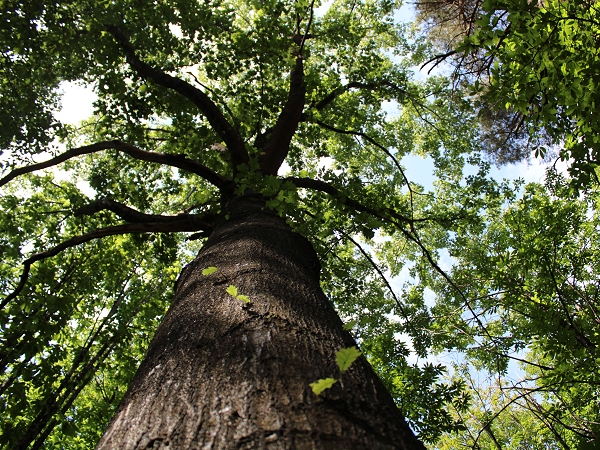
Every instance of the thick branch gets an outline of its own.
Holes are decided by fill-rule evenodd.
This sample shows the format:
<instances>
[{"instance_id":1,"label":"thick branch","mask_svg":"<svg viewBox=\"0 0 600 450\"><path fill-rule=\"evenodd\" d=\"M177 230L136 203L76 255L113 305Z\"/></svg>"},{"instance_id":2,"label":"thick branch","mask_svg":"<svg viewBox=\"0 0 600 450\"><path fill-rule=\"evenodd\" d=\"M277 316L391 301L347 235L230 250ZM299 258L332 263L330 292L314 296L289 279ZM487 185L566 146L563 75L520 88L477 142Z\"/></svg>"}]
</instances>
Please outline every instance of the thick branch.
<instances>
[{"instance_id":1,"label":"thick branch","mask_svg":"<svg viewBox=\"0 0 600 450\"><path fill-rule=\"evenodd\" d=\"M166 216L142 213L121 203L107 199L103 199L89 204L75 211L75 216L87 215L91 215L102 210L109 210L111 211L129 223L172 223L183 219L192 220L194 223L202 219L197 215L182 214L175 216Z\"/></svg>"},{"instance_id":2,"label":"thick branch","mask_svg":"<svg viewBox=\"0 0 600 450\"><path fill-rule=\"evenodd\" d=\"M48 250L33 255L23 262L23 271L20 278L20 282L13 292L6 297L0 305L0 310L19 294L27 281L31 265L36 262L54 256L67 249L95 239L113 235L137 233L158 232L179 232L205 230L210 231L211 225L197 216L191 215L185 216L174 216L169 222L153 222L126 224L99 229L83 235L74 237Z\"/></svg>"},{"instance_id":3,"label":"thick branch","mask_svg":"<svg viewBox=\"0 0 600 450\"><path fill-rule=\"evenodd\" d=\"M109 149L113 149L127 154L135 159L163 164L179 168L186 171L197 174L217 187L221 188L227 180L207 167L195 161L189 159L183 156L150 152L142 150L135 146L118 140L98 142L94 144L76 148L67 151L58 156L47 161L19 168L12 171L6 176L0 180L0 187L11 181L18 176L54 166L75 157L100 151Z\"/></svg>"},{"instance_id":4,"label":"thick branch","mask_svg":"<svg viewBox=\"0 0 600 450\"><path fill-rule=\"evenodd\" d=\"M260 157L260 167L264 174L269 174L276 175L278 170L288 153L291 140L296 132L299 123L301 119L305 103L305 90L302 55L297 55L296 60L295 69L291 72L289 94L288 99L280 114L269 138L265 145Z\"/></svg>"},{"instance_id":5,"label":"thick branch","mask_svg":"<svg viewBox=\"0 0 600 450\"><path fill-rule=\"evenodd\" d=\"M106 25L107 29L115 38L123 50L128 63L141 77L149 79L162 86L173 90L184 96L195 104L205 116L212 127L225 143L230 153L234 167L240 164L248 162L248 154L243 141L239 134L211 99L203 92L185 81L154 68L140 59L136 54L135 49L123 31L114 25Z\"/></svg>"}]
</instances>

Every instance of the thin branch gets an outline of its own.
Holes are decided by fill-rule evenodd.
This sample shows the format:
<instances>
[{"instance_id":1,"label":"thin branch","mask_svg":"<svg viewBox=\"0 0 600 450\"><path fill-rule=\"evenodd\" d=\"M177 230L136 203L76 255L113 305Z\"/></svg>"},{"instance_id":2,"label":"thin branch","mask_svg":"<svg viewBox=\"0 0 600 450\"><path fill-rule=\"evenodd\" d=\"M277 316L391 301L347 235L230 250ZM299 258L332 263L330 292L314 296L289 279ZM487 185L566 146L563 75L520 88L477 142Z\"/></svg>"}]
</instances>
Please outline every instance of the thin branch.
<instances>
[{"instance_id":1,"label":"thin branch","mask_svg":"<svg viewBox=\"0 0 600 450\"><path fill-rule=\"evenodd\" d=\"M228 106L225 102L221 101L223 107L229 115L236 129L239 133L240 126L239 121L233 112ZM188 71L189 72L185 72L192 77L197 84L206 90L213 94L213 96L218 98L219 96L215 91L208 86L200 82L197 77L193 73Z\"/></svg>"},{"instance_id":2,"label":"thin branch","mask_svg":"<svg viewBox=\"0 0 600 450\"><path fill-rule=\"evenodd\" d=\"M112 141L104 141L85 146L74 148L63 153L58 156L47 161L18 168L13 170L6 176L0 180L0 187L11 181L18 176L51 167L78 156L89 154L109 149L113 149L124 153L135 159L163 164L175 167L198 175L221 189L227 180L223 177L205 166L184 156L150 152L142 150L135 146L119 140Z\"/></svg>"},{"instance_id":3,"label":"thin branch","mask_svg":"<svg viewBox=\"0 0 600 450\"><path fill-rule=\"evenodd\" d=\"M421 70L430 63L435 61L435 64L429 69L428 74L429 75L433 69L448 57L453 55L457 53L457 52L458 51L454 50L448 52L444 54L434 56L433 58L425 62L420 68L420 70Z\"/></svg>"},{"instance_id":4,"label":"thin branch","mask_svg":"<svg viewBox=\"0 0 600 450\"><path fill-rule=\"evenodd\" d=\"M359 89L376 90L377 88L386 87L396 90L403 94L407 94L407 92L393 83L386 81L375 83L351 82L343 86L338 87L326 96L319 102L313 106L316 110L320 111L322 110L340 95L352 89Z\"/></svg>"},{"instance_id":5,"label":"thin branch","mask_svg":"<svg viewBox=\"0 0 600 450\"><path fill-rule=\"evenodd\" d=\"M414 210L413 203L413 195L414 193L410 183L403 169L393 154L384 146L380 144L372 138L366 134L362 132L355 131L349 130L343 130L329 125L317 119L316 123L325 128L329 130L340 134L351 135L360 137L364 139L385 153L391 159L403 178L409 191L411 207L411 216Z\"/></svg>"},{"instance_id":6,"label":"thin branch","mask_svg":"<svg viewBox=\"0 0 600 450\"><path fill-rule=\"evenodd\" d=\"M126 224L99 229L86 234L74 237L46 251L34 254L23 262L23 269L18 286L4 299L0 305L0 310L4 307L21 292L28 278L29 272L33 263L52 257L67 249L95 239L120 234L157 232L176 232L195 231L202 230L207 231L211 229L211 225L198 216L192 215L186 215L184 216L175 216L169 221Z\"/></svg>"},{"instance_id":7,"label":"thin branch","mask_svg":"<svg viewBox=\"0 0 600 450\"><path fill-rule=\"evenodd\" d=\"M546 269L553 283L555 292L558 299L567 318L568 322L567 328L573 330L576 339L582 346L588 350L593 351L596 347L575 324L570 313L567 305L563 297L557 280L554 271L550 265L550 263L545 256L543 259L546 265ZM562 317L559 321L566 325L566 323ZM554 249L554 256L556 259L556 249Z\"/></svg>"},{"instance_id":8,"label":"thin branch","mask_svg":"<svg viewBox=\"0 0 600 450\"><path fill-rule=\"evenodd\" d=\"M371 257L362 247L359 243L354 240L350 235L340 230L337 230L343 235L358 248L361 253L365 258L377 272L382 280L383 280L405 320L407 325L413 330L414 336L418 336L418 333L414 326L411 322L408 315L405 310L402 304L396 295L390 284L379 266Z\"/></svg>"},{"instance_id":9,"label":"thin branch","mask_svg":"<svg viewBox=\"0 0 600 450\"><path fill-rule=\"evenodd\" d=\"M459 295L463 300L465 305L475 320L482 331L490 340L493 344L495 341L494 337L489 332L481 320L473 309L467 297L450 277L434 260L430 252L421 241L415 228L413 223L410 223L410 232L401 227L398 227L401 232L405 235L405 237L413 242L418 246L429 263L446 281Z\"/></svg>"},{"instance_id":10,"label":"thin branch","mask_svg":"<svg viewBox=\"0 0 600 450\"><path fill-rule=\"evenodd\" d=\"M327 193L345 205L358 211L365 212L386 221L390 221L390 217L386 217L384 213L373 208L367 206L353 199L348 197L334 186L326 182L310 178L288 177L283 180L289 181L300 188L306 188L316 190ZM411 219L391 210L387 209L384 211L398 220L405 223L428 221L437 219Z\"/></svg>"},{"instance_id":11,"label":"thin branch","mask_svg":"<svg viewBox=\"0 0 600 450\"><path fill-rule=\"evenodd\" d=\"M308 22L305 33L302 36L299 46L299 54L301 55L303 50L306 39L310 36L309 34L312 23L314 16L314 6L315 0L311 1L310 9L310 13Z\"/></svg>"},{"instance_id":12,"label":"thin branch","mask_svg":"<svg viewBox=\"0 0 600 450\"><path fill-rule=\"evenodd\" d=\"M216 105L205 93L180 78L174 77L143 62L137 55L135 49L123 31L115 25L106 25L106 29L113 35L123 50L128 63L141 77L150 79L162 86L174 90L188 99L196 105L205 116L212 127L225 143L231 155L233 167L248 162L249 157L242 138Z\"/></svg>"}]
</instances>

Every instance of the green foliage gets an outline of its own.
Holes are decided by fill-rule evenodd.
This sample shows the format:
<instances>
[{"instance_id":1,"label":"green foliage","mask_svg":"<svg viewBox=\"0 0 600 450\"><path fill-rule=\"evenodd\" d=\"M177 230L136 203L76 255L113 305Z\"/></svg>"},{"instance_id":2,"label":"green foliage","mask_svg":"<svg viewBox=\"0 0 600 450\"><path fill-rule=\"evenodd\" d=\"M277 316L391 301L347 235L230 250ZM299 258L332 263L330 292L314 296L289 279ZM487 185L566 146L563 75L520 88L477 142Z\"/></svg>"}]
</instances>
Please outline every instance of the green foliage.
<instances>
[{"instance_id":1,"label":"green foliage","mask_svg":"<svg viewBox=\"0 0 600 450\"><path fill-rule=\"evenodd\" d=\"M362 353L354 346L346 348L343 348L336 352L336 360L340 373L340 381L333 378L319 379L318 381L309 384L316 395L320 394L325 390L331 388L337 381L341 382L343 373L346 372L355 361Z\"/></svg>"},{"instance_id":2,"label":"green foliage","mask_svg":"<svg viewBox=\"0 0 600 450\"><path fill-rule=\"evenodd\" d=\"M457 233L449 250L457 262L452 271L452 279L461 292L445 287L443 281L434 285L439 297L432 311L438 319L433 325L438 336L434 344L440 349L454 348L466 353L467 359L477 367L499 377L506 376L511 358L516 358L521 364L524 378L517 382L505 381L495 407L491 411L502 415L503 408L515 401L519 416L550 435L546 439L568 442L573 447L598 438L594 426L599 417L596 387L600 379L597 361L599 356L597 302L598 274L598 194L595 189L577 199L571 198L568 180L549 171L546 187L536 184L526 185L522 199L510 199L508 205L488 208L483 229ZM502 418L494 422L502 429ZM459 331L463 336L457 339Z\"/></svg>"},{"instance_id":3,"label":"green foliage","mask_svg":"<svg viewBox=\"0 0 600 450\"><path fill-rule=\"evenodd\" d=\"M597 39L600 29L599 2L554 0L539 2L502 1L488 0L482 4L482 14L477 23L476 32L466 40L463 50L481 49L495 61L490 66L490 82L475 83L475 92L491 103L523 114L532 128L532 134L546 133L552 138L552 144L562 147L559 154L563 160L572 160L570 171L576 187L588 185L591 178L595 178L595 169L600 159L600 139L597 132L600 123L595 112L600 96L595 77L600 70L600 55ZM543 156L548 152L548 148L538 147L535 156Z\"/></svg>"},{"instance_id":4,"label":"green foliage","mask_svg":"<svg viewBox=\"0 0 600 450\"><path fill-rule=\"evenodd\" d=\"M227 293L237 299L245 303L250 303L250 302L249 298L245 295L238 294L238 290L236 286L231 285L230 284L226 290Z\"/></svg>"},{"instance_id":5,"label":"green foliage","mask_svg":"<svg viewBox=\"0 0 600 450\"><path fill-rule=\"evenodd\" d=\"M1 77L0 145L2 177L14 169L84 145L117 140L151 153L151 159L135 158L131 149L113 148L80 155L51 170L23 175L0 188L0 290L3 302L0 314L0 445L9 448L23 442L60 448L92 448L112 415L168 305L177 273L192 259L215 224L231 219L222 209L232 195L260 195L266 208L285 218L292 228L310 239L322 263L322 287L410 423L424 441L476 445L464 437L516 398L490 390L490 400L476 400L480 389L469 384L468 371L452 373L438 363L421 363L435 351L458 350L478 369L507 373L509 353L527 358L526 372L537 406L510 409L543 446L556 439L534 416L553 422L557 435L573 446L597 438L598 333L597 306L597 194L594 188L574 199L565 180L552 174L547 186L529 185L518 199L520 185L489 180L489 166L477 153L488 145L482 140L480 108L443 76L413 81L409 67L423 54L394 19L400 2L338 0L312 17L308 1L201 1L161 0L149 7L130 0L84 2L2 2ZM472 80L472 94L490 104L497 102L529 117L533 135L542 128L566 145L562 155L573 157L576 180L585 184L596 163L597 8L595 4L552 1L541 4L489 1L464 51L476 48L497 60L485 89ZM261 155L290 93L290 74L300 50L291 38L309 26L311 36L302 50L306 101L279 175L261 170ZM93 240L32 263L24 288L13 298L26 259L84 234L138 222L117 209L88 210L99 203L125 206L156 221L184 217L210 224L198 234L126 232ZM199 90L238 133L249 160L237 162L210 114L189 98L135 69L108 25L119 27L142 62ZM83 82L96 92L95 115L74 128L54 120L62 81ZM435 166L433 192L413 183L400 160L410 154L431 158ZM335 354L341 376L361 353L352 346ZM496 430L504 426L514 435L507 415L497 414L491 426L502 442L510 442ZM310 384L317 396L338 380L327 378ZM251 300L231 284L223 293L249 304ZM453 259L450 276L442 271L447 254ZM212 276L219 269L206 266L201 275ZM566 428L570 416L577 417L577 425Z\"/></svg>"},{"instance_id":6,"label":"green foliage","mask_svg":"<svg viewBox=\"0 0 600 450\"><path fill-rule=\"evenodd\" d=\"M233 286L234 285L229 285L227 289L226 290L227 293L234 297L237 297L238 293L237 287Z\"/></svg>"}]
</instances>

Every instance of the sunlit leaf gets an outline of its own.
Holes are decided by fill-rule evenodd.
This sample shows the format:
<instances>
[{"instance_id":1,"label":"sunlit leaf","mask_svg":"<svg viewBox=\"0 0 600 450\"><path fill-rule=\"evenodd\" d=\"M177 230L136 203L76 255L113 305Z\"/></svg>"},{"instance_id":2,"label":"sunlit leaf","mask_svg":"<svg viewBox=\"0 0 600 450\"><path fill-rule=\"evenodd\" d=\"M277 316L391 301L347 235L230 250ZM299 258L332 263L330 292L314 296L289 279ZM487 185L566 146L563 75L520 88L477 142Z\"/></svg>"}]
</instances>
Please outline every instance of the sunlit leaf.
<instances>
[{"instance_id":1,"label":"sunlit leaf","mask_svg":"<svg viewBox=\"0 0 600 450\"><path fill-rule=\"evenodd\" d=\"M250 303L250 299L245 295L238 295L237 298L245 303Z\"/></svg>"},{"instance_id":2,"label":"sunlit leaf","mask_svg":"<svg viewBox=\"0 0 600 450\"><path fill-rule=\"evenodd\" d=\"M226 292L232 296L237 297L238 293L238 291L237 287L233 286L234 285L229 285L227 289L226 288Z\"/></svg>"},{"instance_id":3,"label":"sunlit leaf","mask_svg":"<svg viewBox=\"0 0 600 450\"><path fill-rule=\"evenodd\" d=\"M341 373L345 372L352 364L362 353L354 346L342 349L336 352L336 360Z\"/></svg>"},{"instance_id":4,"label":"sunlit leaf","mask_svg":"<svg viewBox=\"0 0 600 450\"><path fill-rule=\"evenodd\" d=\"M313 392L317 395L321 394L323 391L327 389L332 387L337 381L336 379L330 378L326 378L324 379L320 379L316 382L310 383Z\"/></svg>"},{"instance_id":5,"label":"sunlit leaf","mask_svg":"<svg viewBox=\"0 0 600 450\"><path fill-rule=\"evenodd\" d=\"M210 275L214 273L218 270L217 267L211 266L208 267L202 270L202 275L206 276Z\"/></svg>"}]
</instances>

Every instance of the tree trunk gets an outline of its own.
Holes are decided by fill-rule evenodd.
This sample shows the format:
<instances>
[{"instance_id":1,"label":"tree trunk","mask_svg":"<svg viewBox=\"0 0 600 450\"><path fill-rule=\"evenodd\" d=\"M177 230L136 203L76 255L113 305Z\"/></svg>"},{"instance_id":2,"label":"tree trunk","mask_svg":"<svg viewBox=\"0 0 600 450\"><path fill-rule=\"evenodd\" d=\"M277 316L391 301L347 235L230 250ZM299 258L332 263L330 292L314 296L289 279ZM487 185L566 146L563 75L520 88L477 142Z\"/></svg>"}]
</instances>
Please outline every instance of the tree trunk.
<instances>
[{"instance_id":1,"label":"tree trunk","mask_svg":"<svg viewBox=\"0 0 600 450\"><path fill-rule=\"evenodd\" d=\"M196 259L184 269L176 285L174 301L150 345L146 356L116 414L98 445L98 449L325 449L425 449L409 429L391 397L364 358L360 357L343 376L343 384L338 382L317 397L308 384L327 377L340 378L334 352L355 344L319 286L319 261L309 242L291 230L284 220L260 208L260 203L237 198L230 209L230 219L217 227ZM247 304L225 292L230 284L251 301ZM218 272L203 276L202 270L210 266L218 267Z\"/></svg>"}]
</instances>

